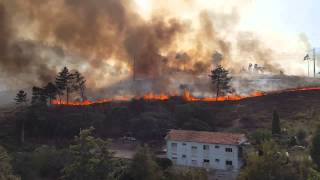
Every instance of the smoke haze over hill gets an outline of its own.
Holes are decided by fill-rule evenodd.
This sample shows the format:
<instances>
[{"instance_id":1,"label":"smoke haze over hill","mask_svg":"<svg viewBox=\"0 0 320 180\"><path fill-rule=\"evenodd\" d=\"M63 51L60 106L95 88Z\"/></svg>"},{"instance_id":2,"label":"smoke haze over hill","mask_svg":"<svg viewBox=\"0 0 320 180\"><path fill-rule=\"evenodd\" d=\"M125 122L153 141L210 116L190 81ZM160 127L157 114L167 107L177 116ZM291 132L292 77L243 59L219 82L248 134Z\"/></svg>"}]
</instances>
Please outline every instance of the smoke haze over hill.
<instances>
[{"instance_id":1,"label":"smoke haze over hill","mask_svg":"<svg viewBox=\"0 0 320 180\"><path fill-rule=\"evenodd\" d=\"M46 82L52 81L57 71L66 66L84 73L88 80L88 87L92 90L108 88L131 79L134 69L138 80L157 80L149 89L157 91L172 89L172 84L176 82L195 81L201 76L206 76L215 65L221 64L234 73L238 73L250 63L256 63L267 68L269 72L277 74L281 71L290 74L306 74L301 67L302 62L293 62L292 60L300 58L307 47L308 40L306 36L297 37L288 48L284 48L277 38L272 39L273 44L266 40L271 37L264 37L256 32L241 29L243 18L253 2L249 0L232 0L222 4L217 1L204 2L192 0L164 1L96 0L23 0L1 0L0 5L0 70L2 89L18 88L35 85L42 85ZM289 54L285 59L283 54ZM280 52L278 46L282 46ZM297 48L301 49L297 52Z\"/></svg>"}]
</instances>

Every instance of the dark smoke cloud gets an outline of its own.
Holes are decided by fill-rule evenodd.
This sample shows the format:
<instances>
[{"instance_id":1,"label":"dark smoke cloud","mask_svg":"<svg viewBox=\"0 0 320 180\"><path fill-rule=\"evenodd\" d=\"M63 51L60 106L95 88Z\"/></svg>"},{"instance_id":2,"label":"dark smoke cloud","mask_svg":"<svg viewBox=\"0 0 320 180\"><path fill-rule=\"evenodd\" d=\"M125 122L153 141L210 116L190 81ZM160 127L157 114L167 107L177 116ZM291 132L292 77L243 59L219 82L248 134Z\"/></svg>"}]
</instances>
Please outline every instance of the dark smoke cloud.
<instances>
[{"instance_id":1,"label":"dark smoke cloud","mask_svg":"<svg viewBox=\"0 0 320 180\"><path fill-rule=\"evenodd\" d=\"M171 85L177 82L191 81L198 82L194 75L207 75L211 68L219 64L232 68L240 68L231 64L233 47L239 49L244 56L249 56L276 72L278 68L268 63L273 53L271 49L265 47L262 42L252 34L240 34L235 46L221 34L227 34L232 31L239 21L239 15L236 8L229 13L219 13L202 10L195 21L199 22L199 29L194 29L189 22L179 17L170 17L165 14L158 13L146 20L138 14L132 0L1 0L0 5L0 75L6 79L6 84L14 86L37 85L43 84L53 79L56 73L62 66L69 65L71 69L82 69L91 87L99 86L97 80L105 78L104 74L110 74L113 78L129 72L134 68L138 79L153 79L151 89L158 91L165 89L172 89ZM193 32L188 43L190 47L182 50L178 47L183 39L189 36ZM109 66L110 59L119 61L121 65ZM193 6L193 0L184 0L188 5ZM129 66L129 71L124 70L125 65ZM177 76L176 72L183 72L182 75Z\"/></svg>"},{"instance_id":2,"label":"dark smoke cloud","mask_svg":"<svg viewBox=\"0 0 320 180\"><path fill-rule=\"evenodd\" d=\"M33 77L28 75L35 73L39 74L38 79L40 81L47 81L51 79L49 76L52 76L52 70L47 67L46 62L41 62L42 59L39 52L42 51L41 45L36 44L35 42L25 41L13 41L13 34L11 34L15 31L11 28L10 23L11 23L9 13L4 4L0 4L0 64L1 76L6 78L2 79L7 85L11 86L24 85L24 83L33 83L38 81L31 80ZM38 62L35 65L34 62Z\"/></svg>"},{"instance_id":3,"label":"dark smoke cloud","mask_svg":"<svg viewBox=\"0 0 320 180\"><path fill-rule=\"evenodd\" d=\"M184 30L184 24L176 19L165 19L160 16L155 17L149 22L142 20L141 17L132 10L131 1L123 0L58 0L54 1L44 0L26 0L22 1L8 1L2 2L0 7L1 39L1 69L7 76L18 75L22 73L29 73L29 76L36 76L35 84L52 78L52 72L57 70L47 65L48 60L41 55L43 50L40 48L52 48L52 46L60 47L63 55L65 51L82 56L89 65L97 70L102 67L105 60L111 57L131 64L134 57L136 60L136 72L146 76L159 76L162 57L160 54L160 50L170 45L177 35ZM34 31L35 36L33 41L24 41L15 36L15 34L11 36L10 32L14 31L21 32L22 24L30 24L30 29L24 31ZM62 61L65 59L61 57L61 61L52 62L58 66L62 66L68 63ZM50 46L43 46L41 42L49 42ZM19 12L17 16L13 14ZM55 53L54 49L51 53Z\"/></svg>"},{"instance_id":4,"label":"dark smoke cloud","mask_svg":"<svg viewBox=\"0 0 320 180\"><path fill-rule=\"evenodd\" d=\"M174 19L170 19L170 20L166 22L161 19L155 19L149 24L143 24L133 28L129 29L126 33L127 35L124 42L125 48L130 57L135 57L137 61L136 62L137 72L144 74L159 75L160 67L164 64L160 62L164 59L160 54L160 50L169 46L173 42L175 37L184 30L184 25L180 22Z\"/></svg>"}]
</instances>

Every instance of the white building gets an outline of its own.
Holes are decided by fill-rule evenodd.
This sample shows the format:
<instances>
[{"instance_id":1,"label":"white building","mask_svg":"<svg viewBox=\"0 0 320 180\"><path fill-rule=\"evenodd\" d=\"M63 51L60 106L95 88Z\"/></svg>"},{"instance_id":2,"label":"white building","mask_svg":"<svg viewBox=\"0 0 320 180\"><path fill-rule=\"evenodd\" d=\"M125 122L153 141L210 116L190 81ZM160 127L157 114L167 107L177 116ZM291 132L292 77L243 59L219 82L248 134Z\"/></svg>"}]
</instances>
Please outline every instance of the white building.
<instances>
[{"instance_id":1,"label":"white building","mask_svg":"<svg viewBox=\"0 0 320 180\"><path fill-rule=\"evenodd\" d=\"M247 141L244 134L239 134L216 132L195 131L181 130L171 130L166 137L167 145L167 157L172 160L173 163L177 165L195 167L201 167L209 169L222 170L229 170L236 171L240 169L242 164L242 149L241 145Z\"/></svg>"}]
</instances>

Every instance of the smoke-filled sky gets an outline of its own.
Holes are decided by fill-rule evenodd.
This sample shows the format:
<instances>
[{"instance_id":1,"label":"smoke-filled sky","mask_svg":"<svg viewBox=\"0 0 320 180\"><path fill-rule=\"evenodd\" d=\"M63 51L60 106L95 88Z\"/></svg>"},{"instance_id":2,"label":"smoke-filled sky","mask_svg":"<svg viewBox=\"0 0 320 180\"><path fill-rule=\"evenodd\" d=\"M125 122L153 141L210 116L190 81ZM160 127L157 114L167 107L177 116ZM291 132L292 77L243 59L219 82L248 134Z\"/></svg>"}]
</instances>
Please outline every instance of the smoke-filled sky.
<instances>
[{"instance_id":1,"label":"smoke-filled sky","mask_svg":"<svg viewBox=\"0 0 320 180\"><path fill-rule=\"evenodd\" d=\"M221 64L235 72L247 67L248 63L256 63L267 68L270 72L275 73L282 71L290 75L305 75L306 64L301 60L308 48L319 45L320 35L317 31L318 15L315 8L319 2L312 0L301 1L296 0L175 0L55 0L0 0L0 89L21 88L36 85L40 85L53 80L55 75L63 66L67 66L71 69L77 69L87 77L88 86L92 88L101 88L108 87L130 78L133 72L133 63L135 66L137 79L156 79L165 74L169 78L173 78L175 72L184 72L195 76L208 73L216 64Z\"/></svg>"}]
</instances>

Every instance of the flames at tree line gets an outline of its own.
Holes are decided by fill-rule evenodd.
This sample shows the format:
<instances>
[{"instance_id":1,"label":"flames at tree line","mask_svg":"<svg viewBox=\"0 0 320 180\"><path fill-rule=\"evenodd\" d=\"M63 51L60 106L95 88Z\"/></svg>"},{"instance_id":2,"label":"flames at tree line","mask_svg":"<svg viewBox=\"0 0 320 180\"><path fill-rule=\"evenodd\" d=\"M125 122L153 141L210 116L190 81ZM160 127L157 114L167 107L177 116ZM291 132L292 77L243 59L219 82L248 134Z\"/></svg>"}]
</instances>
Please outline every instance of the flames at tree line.
<instances>
[{"instance_id":1,"label":"flames at tree line","mask_svg":"<svg viewBox=\"0 0 320 180\"><path fill-rule=\"evenodd\" d=\"M181 96L184 101L191 102L211 102L232 101L237 101L253 97L265 96L265 95L281 93L281 92L308 91L320 90L320 87L305 87L303 88L289 89L280 91L268 92L269 93L261 92L256 92L252 94L249 96L244 96L232 95L228 96L212 97L206 97L198 98L193 96L189 91L185 91L183 95ZM53 100L52 103L54 105L58 105L79 106L84 106L98 104L113 102L118 101L129 101L133 99L142 99L148 101L166 101L173 97L177 96L179 95L172 95L160 94L148 93L141 97L126 97L112 98L102 99L95 101L86 100L84 101L69 101L67 104L67 101L61 100Z\"/></svg>"}]
</instances>

